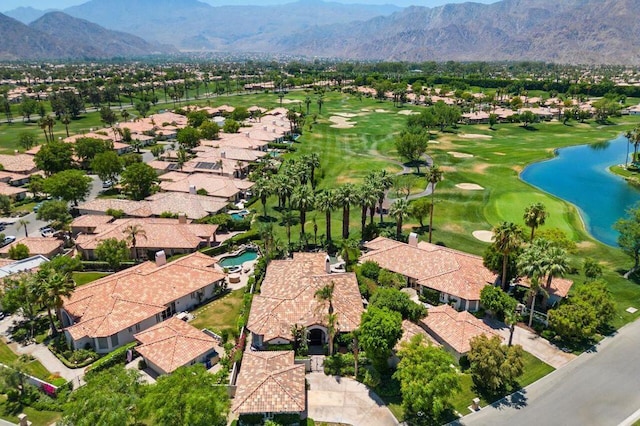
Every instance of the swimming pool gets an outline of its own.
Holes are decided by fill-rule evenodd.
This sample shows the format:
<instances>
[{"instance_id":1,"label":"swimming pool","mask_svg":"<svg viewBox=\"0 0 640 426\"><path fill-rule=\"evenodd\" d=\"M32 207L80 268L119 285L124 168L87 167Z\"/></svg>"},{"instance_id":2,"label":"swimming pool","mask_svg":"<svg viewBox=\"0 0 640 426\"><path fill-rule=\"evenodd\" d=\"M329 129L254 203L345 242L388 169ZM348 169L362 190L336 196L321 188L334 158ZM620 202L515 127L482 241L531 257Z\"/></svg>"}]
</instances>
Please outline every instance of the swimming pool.
<instances>
[{"instance_id":1,"label":"swimming pool","mask_svg":"<svg viewBox=\"0 0 640 426\"><path fill-rule=\"evenodd\" d=\"M231 216L233 220L239 221L244 220L246 216L250 213L248 210L242 210L242 211L231 213Z\"/></svg>"},{"instance_id":2,"label":"swimming pool","mask_svg":"<svg viewBox=\"0 0 640 426\"><path fill-rule=\"evenodd\" d=\"M240 253L236 255L224 257L219 261L219 265L225 268L236 266L241 266L245 262L256 260L258 256L258 253L256 249L249 248Z\"/></svg>"}]
</instances>

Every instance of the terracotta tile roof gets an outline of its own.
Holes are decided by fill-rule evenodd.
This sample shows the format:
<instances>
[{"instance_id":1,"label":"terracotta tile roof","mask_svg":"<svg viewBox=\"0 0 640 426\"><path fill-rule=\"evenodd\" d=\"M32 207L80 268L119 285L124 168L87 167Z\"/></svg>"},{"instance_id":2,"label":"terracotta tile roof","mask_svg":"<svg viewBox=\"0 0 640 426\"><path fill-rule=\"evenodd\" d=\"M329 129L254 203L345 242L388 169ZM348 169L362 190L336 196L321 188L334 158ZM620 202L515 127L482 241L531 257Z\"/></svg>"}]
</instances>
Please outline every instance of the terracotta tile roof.
<instances>
[{"instance_id":1,"label":"terracotta tile roof","mask_svg":"<svg viewBox=\"0 0 640 426\"><path fill-rule=\"evenodd\" d=\"M551 288L549 293L558 297L563 298L567 297L572 286L574 282L571 280L559 277L552 278ZM521 277L515 284L523 287L530 288L531 284L528 277ZM546 278L540 282L541 286L546 286Z\"/></svg>"},{"instance_id":2,"label":"terracotta tile roof","mask_svg":"<svg viewBox=\"0 0 640 426\"><path fill-rule=\"evenodd\" d=\"M265 153L267 152L246 149L229 147L227 148L220 148L214 143L217 141L206 141L211 143L209 144L200 146L194 149L196 153L196 157L199 161L212 160L219 160L224 155L227 159L239 161L253 162L269 154Z\"/></svg>"},{"instance_id":3,"label":"terracotta tile roof","mask_svg":"<svg viewBox=\"0 0 640 426\"><path fill-rule=\"evenodd\" d=\"M294 365L294 351L268 351L260 352L246 351L243 357L242 364L237 381L237 389L232 408L232 412L238 414L263 413L267 412L286 413L298 413L306 410L306 389L304 365Z\"/></svg>"},{"instance_id":4,"label":"terracotta tile roof","mask_svg":"<svg viewBox=\"0 0 640 426\"><path fill-rule=\"evenodd\" d=\"M64 299L63 307L77 322L66 329L75 341L86 336L93 337L107 337L164 311L169 303L225 278L223 274L210 267L214 262L212 258L201 253L197 252L158 267L154 262L147 262L97 280L89 284L76 288L70 297Z\"/></svg>"},{"instance_id":5,"label":"terracotta tile roof","mask_svg":"<svg viewBox=\"0 0 640 426\"><path fill-rule=\"evenodd\" d=\"M397 351L400 350L402 343L409 342L414 336L418 335L422 335L424 343L433 345L438 346L442 346L438 342L421 327L418 325L408 320L403 320L402 325L402 329L403 333L400 339L397 343L393 350Z\"/></svg>"},{"instance_id":6,"label":"terracotta tile roof","mask_svg":"<svg viewBox=\"0 0 640 426\"><path fill-rule=\"evenodd\" d=\"M29 250L29 256L39 255L48 256L52 253L60 250L63 245L63 241L54 238L38 237L26 237L1 248L0 249L0 256L8 256L9 249L19 244L24 244Z\"/></svg>"},{"instance_id":7,"label":"terracotta tile roof","mask_svg":"<svg viewBox=\"0 0 640 426\"><path fill-rule=\"evenodd\" d=\"M295 253L293 259L272 261L269 265L261 289L261 294L254 297L247 327L253 333L262 335L265 342L278 337L291 340L291 327L296 324L308 327L317 324L325 324L328 307L328 302L321 303L315 296L317 290L333 282L335 286L332 302L340 331L348 332L358 327L363 310L362 301L355 274L351 273L327 274L325 268L326 253Z\"/></svg>"},{"instance_id":8,"label":"terracotta tile roof","mask_svg":"<svg viewBox=\"0 0 640 426\"><path fill-rule=\"evenodd\" d=\"M136 351L148 360L159 367L167 374L172 372L178 368L185 365L209 352L214 348L215 340L208 335L178 318L173 317L133 336L143 345L136 347Z\"/></svg>"},{"instance_id":9,"label":"terracotta tile roof","mask_svg":"<svg viewBox=\"0 0 640 426\"><path fill-rule=\"evenodd\" d=\"M203 189L207 191L208 196L223 198L230 198L234 197L240 192L249 189L255 184L249 181L202 173L195 173L191 174L175 172L170 172L161 176L161 181L160 185L163 190L173 192L190 192L190 186L195 186L196 190Z\"/></svg>"},{"instance_id":10,"label":"terracotta tile roof","mask_svg":"<svg viewBox=\"0 0 640 426\"><path fill-rule=\"evenodd\" d=\"M479 300L481 288L495 281L496 275L483 266L482 258L447 248L423 242L415 246L380 237L364 245L369 251L361 256L361 262L368 261L374 261L383 268L416 280L418 284L467 300Z\"/></svg>"},{"instance_id":11,"label":"terracotta tile roof","mask_svg":"<svg viewBox=\"0 0 640 426\"><path fill-rule=\"evenodd\" d=\"M217 146L224 148L228 147L232 148L251 149L259 149L264 147L268 145L268 142L250 138L250 137L245 134L221 134L220 139L216 142L218 142Z\"/></svg>"},{"instance_id":12,"label":"terracotta tile roof","mask_svg":"<svg viewBox=\"0 0 640 426\"><path fill-rule=\"evenodd\" d=\"M93 227L106 224L112 221L113 217L106 215L83 215L74 219L71 224L71 227Z\"/></svg>"},{"instance_id":13,"label":"terracotta tile roof","mask_svg":"<svg viewBox=\"0 0 640 426\"><path fill-rule=\"evenodd\" d=\"M420 320L421 324L434 334L434 337L451 347L460 354L466 354L470 349L469 342L474 337L484 334L490 337L497 334L488 326L467 311L458 312L449 305L442 305L428 309L428 316Z\"/></svg>"},{"instance_id":14,"label":"terracotta tile roof","mask_svg":"<svg viewBox=\"0 0 640 426\"><path fill-rule=\"evenodd\" d=\"M0 194L9 196L9 197L28 192L27 191L27 189L19 187L12 186L7 184L3 182L0 182Z\"/></svg>"},{"instance_id":15,"label":"terracotta tile roof","mask_svg":"<svg viewBox=\"0 0 640 426\"><path fill-rule=\"evenodd\" d=\"M0 171L0 181L3 181L9 183L13 181L20 181L24 179L27 179L31 176L27 175L18 173L14 173L5 171Z\"/></svg>"},{"instance_id":16,"label":"terracotta tile roof","mask_svg":"<svg viewBox=\"0 0 640 426\"><path fill-rule=\"evenodd\" d=\"M24 174L28 174L37 169L34 161L33 156L25 154L8 155L0 154L0 163L3 167L4 171Z\"/></svg>"},{"instance_id":17,"label":"terracotta tile roof","mask_svg":"<svg viewBox=\"0 0 640 426\"><path fill-rule=\"evenodd\" d=\"M145 231L145 236L138 236L136 247L142 249L147 248L151 249L162 248L187 249L197 249L201 244L213 241L213 236L217 230L218 225L192 225L188 223L180 224L178 219L148 218L125 218L102 224L97 226L93 234L81 234L77 236L76 243L79 248L86 250L95 249L101 241L111 238L122 240L126 239L125 229L130 225L137 225Z\"/></svg>"}]
</instances>

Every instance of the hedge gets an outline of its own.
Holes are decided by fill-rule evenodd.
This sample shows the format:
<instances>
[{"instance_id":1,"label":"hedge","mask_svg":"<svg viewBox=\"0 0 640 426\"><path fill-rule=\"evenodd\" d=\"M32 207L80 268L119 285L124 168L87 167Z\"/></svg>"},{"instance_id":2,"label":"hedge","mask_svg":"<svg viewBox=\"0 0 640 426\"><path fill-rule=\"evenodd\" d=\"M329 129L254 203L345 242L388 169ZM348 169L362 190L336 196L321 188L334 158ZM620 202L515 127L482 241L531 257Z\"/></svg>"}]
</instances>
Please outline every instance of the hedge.
<instances>
[{"instance_id":1,"label":"hedge","mask_svg":"<svg viewBox=\"0 0 640 426\"><path fill-rule=\"evenodd\" d=\"M118 364L125 363L127 351L137 345L137 342L132 342L128 344L116 349L110 353L101 358L89 367L86 371L86 375L88 376L109 368Z\"/></svg>"}]
</instances>

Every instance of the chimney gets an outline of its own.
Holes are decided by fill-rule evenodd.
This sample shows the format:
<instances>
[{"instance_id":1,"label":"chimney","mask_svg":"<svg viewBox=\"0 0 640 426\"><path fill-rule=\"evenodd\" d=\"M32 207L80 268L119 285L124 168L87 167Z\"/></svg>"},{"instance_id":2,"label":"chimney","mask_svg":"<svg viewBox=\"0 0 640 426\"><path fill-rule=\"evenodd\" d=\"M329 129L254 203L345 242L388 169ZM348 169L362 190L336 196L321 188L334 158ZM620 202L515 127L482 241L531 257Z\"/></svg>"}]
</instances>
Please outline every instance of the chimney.
<instances>
[{"instance_id":1,"label":"chimney","mask_svg":"<svg viewBox=\"0 0 640 426\"><path fill-rule=\"evenodd\" d=\"M194 185L190 185L189 188L189 193L195 195L197 193L196 188L196 186Z\"/></svg>"},{"instance_id":2,"label":"chimney","mask_svg":"<svg viewBox=\"0 0 640 426\"><path fill-rule=\"evenodd\" d=\"M263 130L266 131L267 131L267 126L263 126Z\"/></svg>"},{"instance_id":3,"label":"chimney","mask_svg":"<svg viewBox=\"0 0 640 426\"><path fill-rule=\"evenodd\" d=\"M417 234L412 232L409 236L408 243L410 246L417 247L418 243L418 236Z\"/></svg>"},{"instance_id":4,"label":"chimney","mask_svg":"<svg viewBox=\"0 0 640 426\"><path fill-rule=\"evenodd\" d=\"M225 151L221 151L220 153L220 157L224 159L225 157L226 159L226 153Z\"/></svg>"},{"instance_id":5,"label":"chimney","mask_svg":"<svg viewBox=\"0 0 640 426\"><path fill-rule=\"evenodd\" d=\"M244 134L246 137L250 137L250 133L248 132L244 132Z\"/></svg>"},{"instance_id":6,"label":"chimney","mask_svg":"<svg viewBox=\"0 0 640 426\"><path fill-rule=\"evenodd\" d=\"M325 258L325 270L327 274L330 274L331 272L330 257L327 255Z\"/></svg>"},{"instance_id":7,"label":"chimney","mask_svg":"<svg viewBox=\"0 0 640 426\"><path fill-rule=\"evenodd\" d=\"M272 130L272 133L276 133L276 129L274 127Z\"/></svg>"},{"instance_id":8,"label":"chimney","mask_svg":"<svg viewBox=\"0 0 640 426\"><path fill-rule=\"evenodd\" d=\"M164 250L162 250L155 253L155 261L157 268L166 264L166 255Z\"/></svg>"},{"instance_id":9,"label":"chimney","mask_svg":"<svg viewBox=\"0 0 640 426\"><path fill-rule=\"evenodd\" d=\"M274 120L272 120L272 125L276 125L276 121Z\"/></svg>"},{"instance_id":10,"label":"chimney","mask_svg":"<svg viewBox=\"0 0 640 426\"><path fill-rule=\"evenodd\" d=\"M186 224L187 222L186 218L186 214L184 213L179 213L178 216L178 223L181 224Z\"/></svg>"}]
</instances>

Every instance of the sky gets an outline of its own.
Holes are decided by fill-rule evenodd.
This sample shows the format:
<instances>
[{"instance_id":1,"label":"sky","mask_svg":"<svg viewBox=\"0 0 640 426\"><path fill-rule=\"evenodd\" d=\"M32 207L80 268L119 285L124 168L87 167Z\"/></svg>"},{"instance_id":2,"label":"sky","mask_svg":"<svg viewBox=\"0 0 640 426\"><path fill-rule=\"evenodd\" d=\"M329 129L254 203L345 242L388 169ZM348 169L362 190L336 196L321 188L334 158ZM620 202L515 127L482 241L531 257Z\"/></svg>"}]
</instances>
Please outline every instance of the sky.
<instances>
[{"instance_id":1,"label":"sky","mask_svg":"<svg viewBox=\"0 0 640 426\"><path fill-rule=\"evenodd\" d=\"M8 11L21 6L30 6L37 9L63 9L67 7L84 3L89 0L0 0L0 10L4 11ZM461 3L469 0L329 0L341 3L380 4L393 4L399 6L406 6L415 5L432 7L448 3ZM261 5L291 3L296 0L199 0L201 1L215 5L227 4L232 5ZM472 0L481 3L492 3L498 0Z\"/></svg>"}]
</instances>

